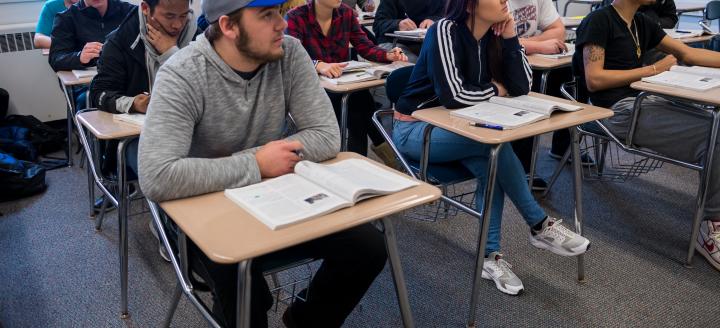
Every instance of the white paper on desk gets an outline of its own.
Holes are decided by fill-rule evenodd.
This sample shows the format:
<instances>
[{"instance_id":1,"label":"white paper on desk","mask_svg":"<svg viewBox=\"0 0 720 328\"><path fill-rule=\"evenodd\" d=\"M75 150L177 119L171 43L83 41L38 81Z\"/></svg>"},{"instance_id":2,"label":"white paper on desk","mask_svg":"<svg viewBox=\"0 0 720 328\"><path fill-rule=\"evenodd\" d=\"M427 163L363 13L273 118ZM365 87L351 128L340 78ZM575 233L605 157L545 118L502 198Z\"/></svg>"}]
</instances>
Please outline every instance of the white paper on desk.
<instances>
[{"instance_id":1,"label":"white paper on desk","mask_svg":"<svg viewBox=\"0 0 720 328\"><path fill-rule=\"evenodd\" d=\"M79 79L80 79L88 77L93 77L98 74L97 73L97 68L95 67L90 67L84 70L72 70L72 72L78 80Z\"/></svg>"},{"instance_id":2,"label":"white paper on desk","mask_svg":"<svg viewBox=\"0 0 720 328\"><path fill-rule=\"evenodd\" d=\"M427 34L427 29L419 28L416 29L403 31L399 30L395 31L394 34L406 36L423 37Z\"/></svg>"},{"instance_id":3,"label":"white paper on desk","mask_svg":"<svg viewBox=\"0 0 720 328\"><path fill-rule=\"evenodd\" d=\"M692 74L696 75L712 77L716 78L720 78L720 68L715 68L700 66L683 66L675 65L670 68L670 71L677 72Z\"/></svg>"},{"instance_id":4,"label":"white paper on desk","mask_svg":"<svg viewBox=\"0 0 720 328\"><path fill-rule=\"evenodd\" d=\"M537 56L542 57L554 59L557 59L569 57L573 56L575 51L575 45L570 43L565 43L566 47L567 47L567 51L556 54L536 54Z\"/></svg>"},{"instance_id":5,"label":"white paper on desk","mask_svg":"<svg viewBox=\"0 0 720 328\"><path fill-rule=\"evenodd\" d=\"M665 71L665 72L652 76L642 78L642 81L655 84L692 90L697 91L706 91L715 88L720 87L720 78L715 78L708 76L684 73L673 71Z\"/></svg>"},{"instance_id":6,"label":"white paper on desk","mask_svg":"<svg viewBox=\"0 0 720 328\"><path fill-rule=\"evenodd\" d=\"M706 33L701 29L663 29L668 36L674 39L680 39L696 37L701 36Z\"/></svg>"}]
</instances>

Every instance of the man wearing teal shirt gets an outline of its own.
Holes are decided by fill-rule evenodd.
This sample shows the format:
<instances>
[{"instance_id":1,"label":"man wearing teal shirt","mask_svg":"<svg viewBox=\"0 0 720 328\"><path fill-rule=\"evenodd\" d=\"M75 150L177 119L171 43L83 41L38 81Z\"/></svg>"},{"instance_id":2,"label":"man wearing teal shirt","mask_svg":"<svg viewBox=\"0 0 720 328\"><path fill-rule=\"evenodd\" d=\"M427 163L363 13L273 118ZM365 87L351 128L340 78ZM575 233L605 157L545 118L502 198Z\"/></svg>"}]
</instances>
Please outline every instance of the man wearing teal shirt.
<instances>
[{"instance_id":1,"label":"man wearing teal shirt","mask_svg":"<svg viewBox=\"0 0 720 328\"><path fill-rule=\"evenodd\" d=\"M42 7L36 28L36 33L34 37L34 44L35 48L49 49L51 44L51 33L55 16L56 14L64 11L79 0L48 0Z\"/></svg>"}]
</instances>

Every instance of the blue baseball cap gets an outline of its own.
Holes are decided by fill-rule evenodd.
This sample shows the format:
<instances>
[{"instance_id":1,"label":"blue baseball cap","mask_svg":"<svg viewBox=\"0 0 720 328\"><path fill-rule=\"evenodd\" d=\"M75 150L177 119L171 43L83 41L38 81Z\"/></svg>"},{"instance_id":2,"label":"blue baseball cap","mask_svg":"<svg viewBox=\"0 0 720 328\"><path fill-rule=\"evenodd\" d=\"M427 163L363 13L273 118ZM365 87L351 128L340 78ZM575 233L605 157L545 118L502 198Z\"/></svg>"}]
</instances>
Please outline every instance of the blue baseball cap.
<instances>
[{"instance_id":1,"label":"blue baseball cap","mask_svg":"<svg viewBox=\"0 0 720 328\"><path fill-rule=\"evenodd\" d=\"M217 21L221 16L226 15L246 7L270 7L282 4L289 0L202 0L201 8L208 22L213 23Z\"/></svg>"}]
</instances>

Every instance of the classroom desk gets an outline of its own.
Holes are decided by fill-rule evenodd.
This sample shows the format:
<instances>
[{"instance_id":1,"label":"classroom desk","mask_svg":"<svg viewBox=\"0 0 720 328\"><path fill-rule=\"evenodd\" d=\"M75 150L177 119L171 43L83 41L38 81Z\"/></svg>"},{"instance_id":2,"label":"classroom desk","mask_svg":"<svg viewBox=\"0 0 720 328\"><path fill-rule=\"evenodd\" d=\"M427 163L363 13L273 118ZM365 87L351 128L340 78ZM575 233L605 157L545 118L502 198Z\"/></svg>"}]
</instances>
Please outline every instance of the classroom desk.
<instances>
[{"instance_id":1,"label":"classroom desk","mask_svg":"<svg viewBox=\"0 0 720 328\"><path fill-rule=\"evenodd\" d=\"M680 41L686 44L701 43L705 43L711 40L714 35L702 35L700 36L688 38L683 38L677 39Z\"/></svg>"},{"instance_id":2,"label":"classroom desk","mask_svg":"<svg viewBox=\"0 0 720 328\"><path fill-rule=\"evenodd\" d=\"M342 94L341 103L341 118L340 122L341 144L341 150L346 152L347 148L348 138L347 128L348 106L348 100L350 95L355 92L370 89L376 87L383 86L385 83L385 79L380 79L356 83L337 85L320 79L321 86L328 92L333 93Z\"/></svg>"},{"instance_id":3,"label":"classroom desk","mask_svg":"<svg viewBox=\"0 0 720 328\"><path fill-rule=\"evenodd\" d=\"M572 56L565 57L557 59L553 58L549 58L537 55L532 55L528 56L528 61L532 69L535 70L542 71L539 93L545 94L547 91L547 82L549 74L554 70L571 66L572 60Z\"/></svg>"},{"instance_id":4,"label":"classroom desk","mask_svg":"<svg viewBox=\"0 0 720 328\"><path fill-rule=\"evenodd\" d=\"M405 328L413 325L406 289L397 250L394 228L386 216L439 199L442 192L436 187L424 183L394 194L378 197L363 201L352 207L339 210L330 214L273 231L224 196L222 191L178 200L164 202L159 205L178 226L181 251L181 258L186 258L186 235L212 260L224 264L238 264L237 317L237 327L249 327L250 291L251 282L250 269L253 258L367 223L378 220L383 224L388 255ZM340 153L336 158L325 163L352 158L368 159L354 153Z\"/></svg>"},{"instance_id":5,"label":"classroom desk","mask_svg":"<svg viewBox=\"0 0 720 328\"><path fill-rule=\"evenodd\" d=\"M695 12L704 12L706 5L703 3L676 3L676 12L678 16L684 14L684 13Z\"/></svg>"},{"instance_id":6,"label":"classroom desk","mask_svg":"<svg viewBox=\"0 0 720 328\"><path fill-rule=\"evenodd\" d=\"M570 29L577 28L580 24L584 16L572 16L570 17L561 17L561 20L564 25L566 29Z\"/></svg>"},{"instance_id":7,"label":"classroom desk","mask_svg":"<svg viewBox=\"0 0 720 328\"><path fill-rule=\"evenodd\" d=\"M405 41L419 43L423 43L425 38L425 35L421 36L416 36L406 35L394 33L386 33L385 36L394 38L393 39L393 48L397 46L397 42L400 41Z\"/></svg>"},{"instance_id":8,"label":"classroom desk","mask_svg":"<svg viewBox=\"0 0 720 328\"><path fill-rule=\"evenodd\" d=\"M75 105L75 100L72 91L72 86L76 86L89 84L92 80L93 77L86 77L79 79L70 71L58 71L56 73L66 99L67 105L67 150L66 148L67 162L68 166L72 166L73 163L71 154L72 150L72 127L73 125L71 120L74 119Z\"/></svg>"},{"instance_id":9,"label":"classroom desk","mask_svg":"<svg viewBox=\"0 0 720 328\"><path fill-rule=\"evenodd\" d=\"M117 175L118 193L114 196L100 181L96 176L95 183L102 191L109 200L116 206L118 211L119 231L120 274L121 288L121 318L126 318L129 316L128 311L128 300L127 296L128 282L128 241L127 226L129 202L127 186L126 163L126 156L125 151L127 144L139 137L141 131L140 127L126 123L114 121L112 114L98 110L96 111L86 112L79 114L76 118L78 122L88 129L98 140L115 140L119 141L117 152Z\"/></svg>"},{"instance_id":10,"label":"classroom desk","mask_svg":"<svg viewBox=\"0 0 720 328\"><path fill-rule=\"evenodd\" d=\"M375 18L364 18L366 19L359 18L358 20L360 25L365 26L372 26L374 23Z\"/></svg>"},{"instance_id":11,"label":"classroom desk","mask_svg":"<svg viewBox=\"0 0 720 328\"><path fill-rule=\"evenodd\" d=\"M653 95L677 102L704 106L710 112L712 121L710 132L708 139L708 147L705 154L705 162L702 167L700 182L696 207L696 211L693 224L686 262L686 266L690 267L695 249L694 247L703 213L699 209L704 208L704 204L712 166L712 161L719 130L720 130L720 87L703 92L653 84L645 82L639 81L631 84L632 88L641 91L635 101L635 107L639 108L643 100L649 96ZM631 129L628 135L628 144L632 144L632 140L635 130ZM698 170L699 166L695 165L687 165L679 164L686 167L689 166L694 169ZM635 120L639 115L639 111L636 110ZM670 161L678 164L678 161Z\"/></svg>"},{"instance_id":12,"label":"classroom desk","mask_svg":"<svg viewBox=\"0 0 720 328\"><path fill-rule=\"evenodd\" d=\"M483 262L491 211L491 201L493 196L497 166L497 157L503 144L516 140L534 136L553 131L573 127L591 121L607 118L614 114L611 110L585 104L580 104L585 108L575 112L554 113L551 118L515 129L501 131L470 126L467 120L449 115L450 111L442 107L430 108L413 112L412 116L418 119L429 123L425 129L423 150L420 163L421 168L426 168L428 163L428 156L431 145L430 138L432 129L438 127L481 143L492 145L489 157L488 171L483 202L482 221L478 242L472 292L470 299L470 311L467 323L467 327L474 327L475 321L475 314ZM579 143L579 137L576 129L570 129L572 136L572 160L574 182L575 230L578 234L582 234L583 215L582 210L581 175ZM583 282L585 278L584 269L584 255L579 255L578 260L578 280ZM564 99L544 95L532 92L532 96L548 99L559 102L577 104ZM422 170L420 175L424 180L427 175Z\"/></svg>"}]
</instances>

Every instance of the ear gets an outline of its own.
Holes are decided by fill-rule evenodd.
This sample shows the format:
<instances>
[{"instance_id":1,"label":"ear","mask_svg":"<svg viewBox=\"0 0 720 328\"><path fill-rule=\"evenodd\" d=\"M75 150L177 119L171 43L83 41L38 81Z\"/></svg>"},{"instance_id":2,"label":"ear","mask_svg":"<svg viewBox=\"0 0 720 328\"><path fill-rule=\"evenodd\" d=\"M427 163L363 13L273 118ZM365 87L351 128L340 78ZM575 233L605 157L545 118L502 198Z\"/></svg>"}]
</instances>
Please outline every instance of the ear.
<instances>
[{"instance_id":1,"label":"ear","mask_svg":"<svg viewBox=\"0 0 720 328\"><path fill-rule=\"evenodd\" d=\"M227 38L233 39L237 38L238 32L237 34L237 30L239 27L235 25L237 24L232 23L230 17L226 15L222 15L218 20L218 25L224 36L229 37Z\"/></svg>"},{"instance_id":2,"label":"ear","mask_svg":"<svg viewBox=\"0 0 720 328\"><path fill-rule=\"evenodd\" d=\"M145 1L141 1L140 6L141 10L143 14L143 15L148 16L150 15L150 10L149 6Z\"/></svg>"}]
</instances>

